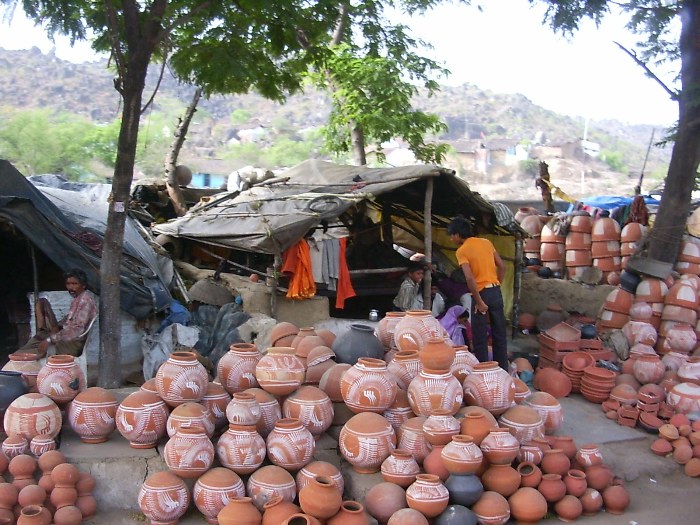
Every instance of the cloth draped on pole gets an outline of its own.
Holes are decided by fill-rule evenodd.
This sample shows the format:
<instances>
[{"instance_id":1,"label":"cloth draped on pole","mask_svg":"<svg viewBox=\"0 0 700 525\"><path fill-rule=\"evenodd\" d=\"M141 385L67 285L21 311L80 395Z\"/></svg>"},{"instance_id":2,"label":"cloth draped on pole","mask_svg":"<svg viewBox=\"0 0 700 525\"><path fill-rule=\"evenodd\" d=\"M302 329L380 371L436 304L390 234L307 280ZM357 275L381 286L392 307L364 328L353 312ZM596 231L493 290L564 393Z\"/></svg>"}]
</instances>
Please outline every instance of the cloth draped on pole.
<instances>
[{"instance_id":1,"label":"cloth draped on pole","mask_svg":"<svg viewBox=\"0 0 700 525\"><path fill-rule=\"evenodd\" d=\"M297 243L286 250L283 255L284 264L281 270L284 273L291 276L289 284L289 288L286 297L293 299L304 299L313 297L316 293L316 287L313 276L309 246L306 240L302 239Z\"/></svg>"}]
</instances>

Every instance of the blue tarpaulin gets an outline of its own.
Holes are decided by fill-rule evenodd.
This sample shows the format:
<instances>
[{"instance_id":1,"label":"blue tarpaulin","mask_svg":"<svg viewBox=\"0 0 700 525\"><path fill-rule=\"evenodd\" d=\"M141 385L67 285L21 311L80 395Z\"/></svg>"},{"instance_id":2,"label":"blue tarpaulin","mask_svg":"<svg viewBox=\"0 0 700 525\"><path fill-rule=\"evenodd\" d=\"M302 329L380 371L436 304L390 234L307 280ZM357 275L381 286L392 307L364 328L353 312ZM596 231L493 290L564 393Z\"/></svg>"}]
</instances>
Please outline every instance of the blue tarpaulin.
<instances>
[{"instance_id":1,"label":"blue tarpaulin","mask_svg":"<svg viewBox=\"0 0 700 525\"><path fill-rule=\"evenodd\" d=\"M579 202L585 205L605 210L611 210L623 206L631 205L633 197L614 196L596 196L580 199ZM644 199L647 206L652 205L659 205L660 201L650 196L646 195ZM566 213L572 213L575 209L575 205L571 203Z\"/></svg>"}]
</instances>

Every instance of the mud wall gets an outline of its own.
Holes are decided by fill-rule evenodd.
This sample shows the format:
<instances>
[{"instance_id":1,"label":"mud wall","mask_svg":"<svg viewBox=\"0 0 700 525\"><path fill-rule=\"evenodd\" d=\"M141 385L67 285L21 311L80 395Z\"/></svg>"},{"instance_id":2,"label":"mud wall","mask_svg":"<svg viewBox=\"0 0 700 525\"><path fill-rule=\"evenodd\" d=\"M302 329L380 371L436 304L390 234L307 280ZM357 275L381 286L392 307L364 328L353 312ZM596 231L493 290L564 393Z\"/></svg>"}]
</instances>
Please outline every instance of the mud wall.
<instances>
[{"instance_id":1,"label":"mud wall","mask_svg":"<svg viewBox=\"0 0 700 525\"><path fill-rule=\"evenodd\" d=\"M597 285L593 286L560 279L543 279L533 273L523 273L520 294L520 312L532 313L536 315L545 309L549 303L559 303L563 309L569 312L577 312L593 318L597 316L598 311L604 302L608 294L617 287L606 285Z\"/></svg>"}]
</instances>

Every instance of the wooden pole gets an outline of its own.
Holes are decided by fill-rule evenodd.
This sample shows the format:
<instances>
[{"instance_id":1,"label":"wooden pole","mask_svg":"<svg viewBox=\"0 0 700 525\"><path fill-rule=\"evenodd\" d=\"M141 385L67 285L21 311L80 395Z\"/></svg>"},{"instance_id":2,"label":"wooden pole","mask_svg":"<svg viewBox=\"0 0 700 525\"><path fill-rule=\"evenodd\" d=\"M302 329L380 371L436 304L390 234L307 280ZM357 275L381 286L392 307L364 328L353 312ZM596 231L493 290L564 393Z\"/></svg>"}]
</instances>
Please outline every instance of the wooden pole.
<instances>
[{"instance_id":1,"label":"wooden pole","mask_svg":"<svg viewBox=\"0 0 700 525\"><path fill-rule=\"evenodd\" d=\"M431 310L432 306L431 301L432 271L432 202L434 186L434 178L427 178L426 191L424 203L424 245L425 261L427 266L424 279L423 299L424 309Z\"/></svg>"}]
</instances>

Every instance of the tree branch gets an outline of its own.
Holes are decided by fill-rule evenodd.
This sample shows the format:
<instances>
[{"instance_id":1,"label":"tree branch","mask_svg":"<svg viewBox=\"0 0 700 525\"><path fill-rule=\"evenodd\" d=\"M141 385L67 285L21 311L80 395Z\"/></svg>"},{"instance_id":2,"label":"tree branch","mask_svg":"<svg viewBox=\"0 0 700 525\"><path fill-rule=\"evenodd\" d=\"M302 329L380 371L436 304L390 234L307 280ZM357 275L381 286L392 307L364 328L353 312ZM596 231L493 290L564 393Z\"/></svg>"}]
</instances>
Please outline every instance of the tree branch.
<instances>
[{"instance_id":1,"label":"tree branch","mask_svg":"<svg viewBox=\"0 0 700 525\"><path fill-rule=\"evenodd\" d=\"M344 3L341 7L334 32L331 41L331 45L338 45L342 41L343 35L347 26L348 20L348 12L349 8L348 5Z\"/></svg>"},{"instance_id":2,"label":"tree branch","mask_svg":"<svg viewBox=\"0 0 700 525\"><path fill-rule=\"evenodd\" d=\"M654 73L650 69L637 55L634 51L628 49L617 41L613 41L618 47L632 58L639 66L643 68L648 76L656 81L667 93L673 101L678 101L680 94L670 88Z\"/></svg>"},{"instance_id":3,"label":"tree branch","mask_svg":"<svg viewBox=\"0 0 700 525\"><path fill-rule=\"evenodd\" d=\"M167 64L167 54L163 57L163 61L160 73L155 87L150 97L146 104L142 107L141 112L142 115L152 103L158 91L164 76L164 72Z\"/></svg>"},{"instance_id":4,"label":"tree branch","mask_svg":"<svg viewBox=\"0 0 700 525\"><path fill-rule=\"evenodd\" d=\"M167 35L171 34L175 27L177 27L196 17L200 12L210 6L211 6L212 2L207 0L190 10L187 14L176 19L168 26L162 28L160 33L158 37L159 40L163 38Z\"/></svg>"},{"instance_id":5,"label":"tree branch","mask_svg":"<svg viewBox=\"0 0 700 525\"><path fill-rule=\"evenodd\" d=\"M119 44L118 24L116 11L111 0L104 0L107 24L107 30L111 44L112 52L118 73L118 78L122 79L126 77L126 69L124 57L121 51ZM115 87L121 94L121 81L118 85L115 78Z\"/></svg>"}]
</instances>

